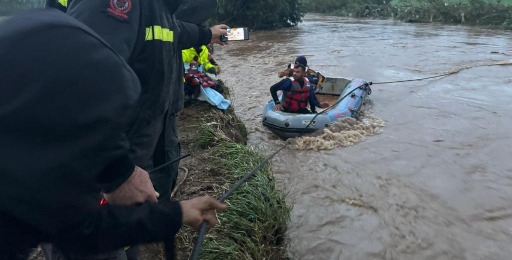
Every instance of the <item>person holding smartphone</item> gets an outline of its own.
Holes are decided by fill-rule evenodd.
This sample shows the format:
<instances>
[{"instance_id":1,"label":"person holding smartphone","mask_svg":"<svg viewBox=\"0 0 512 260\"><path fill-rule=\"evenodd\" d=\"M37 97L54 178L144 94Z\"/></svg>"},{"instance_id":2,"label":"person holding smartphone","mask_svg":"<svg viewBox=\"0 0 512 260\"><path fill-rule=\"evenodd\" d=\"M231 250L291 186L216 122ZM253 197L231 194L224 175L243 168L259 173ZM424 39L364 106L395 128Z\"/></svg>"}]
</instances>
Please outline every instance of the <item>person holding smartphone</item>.
<instances>
[{"instance_id":1,"label":"person holding smartphone","mask_svg":"<svg viewBox=\"0 0 512 260\"><path fill-rule=\"evenodd\" d=\"M181 4L187 5L199 0L189 0L185 2L180 0L153 0L149 1L137 0L47 0L49 6L58 7L72 17L82 22L103 38L130 66L136 74L141 85L141 94L125 133L130 144L129 156L137 166L143 169L151 169L179 157L181 153L176 123L176 115L183 108L184 102L183 77L183 62L181 58L181 50L210 43L227 44L220 41L220 36L226 34L228 26L223 24L213 26L208 28L175 19L174 14ZM113 174L108 180L108 193L112 193L111 202L117 204L125 204L136 203L143 199L162 202L170 201L170 196L177 180L179 161L152 173L148 177L140 175L133 182L127 181L131 175L122 176ZM129 250L133 260L137 258L137 247L132 246ZM158 193L159 198L150 190L154 187ZM183 13L188 9L181 9ZM209 9L207 13L213 13Z\"/></svg>"}]
</instances>

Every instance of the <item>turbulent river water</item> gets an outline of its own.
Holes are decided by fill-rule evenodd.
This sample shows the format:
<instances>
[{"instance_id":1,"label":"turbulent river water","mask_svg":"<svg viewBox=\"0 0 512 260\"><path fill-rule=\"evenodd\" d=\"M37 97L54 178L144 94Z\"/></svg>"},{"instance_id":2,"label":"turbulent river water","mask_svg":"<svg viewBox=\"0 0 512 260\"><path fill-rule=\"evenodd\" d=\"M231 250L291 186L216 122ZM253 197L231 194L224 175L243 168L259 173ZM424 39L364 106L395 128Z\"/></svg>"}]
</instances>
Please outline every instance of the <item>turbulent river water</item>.
<instances>
[{"instance_id":1,"label":"turbulent river water","mask_svg":"<svg viewBox=\"0 0 512 260\"><path fill-rule=\"evenodd\" d=\"M277 74L298 55L305 55L311 68L331 77L361 78L375 82L414 79L458 71L452 75L432 80L372 86L373 91L361 121L345 123L361 130L350 135L336 129L337 139L353 141L332 143L330 137L317 137L313 146L295 141L296 149L286 149L273 160L274 174L293 209L288 226L288 252L291 259L511 259L512 253L512 66L492 65L499 63L510 63L512 58L512 33L461 26L430 24L410 24L387 20L361 20L319 15L307 15L298 27L268 32L252 32L250 41L230 43L227 47L217 47L215 56L223 71L219 76L231 89L233 106L249 130L249 143L270 154L284 143L260 124L263 107L270 99L269 86L278 81Z\"/></svg>"}]
</instances>

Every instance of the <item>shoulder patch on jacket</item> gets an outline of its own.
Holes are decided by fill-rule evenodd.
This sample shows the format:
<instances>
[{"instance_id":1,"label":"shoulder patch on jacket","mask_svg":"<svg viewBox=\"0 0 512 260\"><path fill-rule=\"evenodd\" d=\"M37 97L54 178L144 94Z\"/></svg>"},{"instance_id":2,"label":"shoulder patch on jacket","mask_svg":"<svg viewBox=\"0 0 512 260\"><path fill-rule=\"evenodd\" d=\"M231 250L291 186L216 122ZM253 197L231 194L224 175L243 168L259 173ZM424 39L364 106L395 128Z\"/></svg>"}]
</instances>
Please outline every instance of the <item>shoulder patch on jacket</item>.
<instances>
[{"instance_id":1,"label":"shoulder patch on jacket","mask_svg":"<svg viewBox=\"0 0 512 260\"><path fill-rule=\"evenodd\" d=\"M132 6L132 4L131 0L109 0L110 2L110 6L111 7L107 8L107 13L114 17L119 19L125 21L129 18L127 13L131 10Z\"/></svg>"}]
</instances>

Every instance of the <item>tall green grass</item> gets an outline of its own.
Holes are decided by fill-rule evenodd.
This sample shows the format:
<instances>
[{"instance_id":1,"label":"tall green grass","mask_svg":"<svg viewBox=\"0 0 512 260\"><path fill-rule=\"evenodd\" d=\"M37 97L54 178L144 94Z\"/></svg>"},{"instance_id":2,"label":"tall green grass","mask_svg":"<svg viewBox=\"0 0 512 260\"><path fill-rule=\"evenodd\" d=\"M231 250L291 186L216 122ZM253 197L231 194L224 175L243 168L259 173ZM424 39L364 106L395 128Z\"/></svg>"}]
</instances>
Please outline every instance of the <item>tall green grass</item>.
<instances>
[{"instance_id":1,"label":"tall green grass","mask_svg":"<svg viewBox=\"0 0 512 260\"><path fill-rule=\"evenodd\" d=\"M275 189L275 182L270 173L270 165L267 164L242 186L226 201L229 205L229 209L219 214L219 219L222 224L217 228L211 231L205 240L201 253L201 259L221 259L225 260L246 259L273 259L284 258L283 250L285 242L284 236L291 209L285 202L285 194ZM227 181L226 189L232 185L264 159L263 155L252 149L240 144L230 143L223 143L213 148L212 158L221 170L228 173L225 177Z\"/></svg>"},{"instance_id":2,"label":"tall green grass","mask_svg":"<svg viewBox=\"0 0 512 260\"><path fill-rule=\"evenodd\" d=\"M216 134L216 130L215 130L209 125L205 123L201 124L199 127L196 135L194 139L194 145L198 147L199 148L205 149L214 146L218 139L219 139L217 135Z\"/></svg>"}]
</instances>

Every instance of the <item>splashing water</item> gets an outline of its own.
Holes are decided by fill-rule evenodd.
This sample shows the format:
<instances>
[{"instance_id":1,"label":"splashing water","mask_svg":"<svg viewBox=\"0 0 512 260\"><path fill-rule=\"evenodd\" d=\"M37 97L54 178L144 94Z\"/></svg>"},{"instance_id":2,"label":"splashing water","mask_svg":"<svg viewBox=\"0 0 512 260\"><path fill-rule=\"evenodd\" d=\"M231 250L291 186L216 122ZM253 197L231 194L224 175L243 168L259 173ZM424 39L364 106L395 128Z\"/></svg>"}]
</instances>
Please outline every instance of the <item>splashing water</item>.
<instances>
[{"instance_id":1,"label":"splashing water","mask_svg":"<svg viewBox=\"0 0 512 260\"><path fill-rule=\"evenodd\" d=\"M301 150L308 150L312 149L316 151L321 150L331 150L337 147L347 147L361 142L365 140L366 136L372 136L380 133L385 124L383 120L373 116L362 113L358 120L350 117L343 118L339 121L332 124L327 128L318 131L309 136L306 136L290 139L288 141L292 149Z\"/></svg>"}]
</instances>

